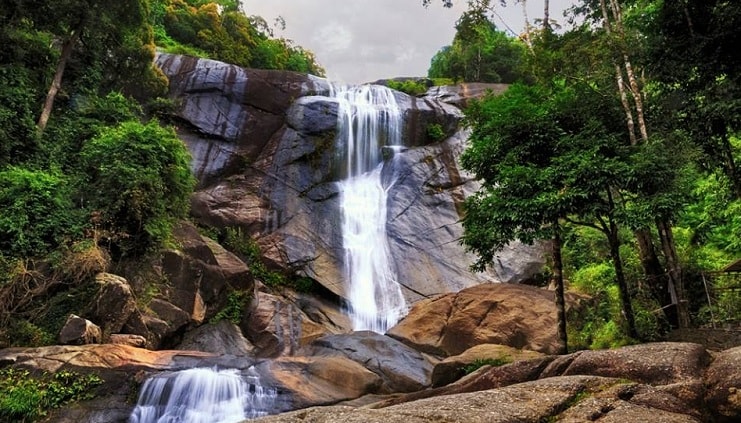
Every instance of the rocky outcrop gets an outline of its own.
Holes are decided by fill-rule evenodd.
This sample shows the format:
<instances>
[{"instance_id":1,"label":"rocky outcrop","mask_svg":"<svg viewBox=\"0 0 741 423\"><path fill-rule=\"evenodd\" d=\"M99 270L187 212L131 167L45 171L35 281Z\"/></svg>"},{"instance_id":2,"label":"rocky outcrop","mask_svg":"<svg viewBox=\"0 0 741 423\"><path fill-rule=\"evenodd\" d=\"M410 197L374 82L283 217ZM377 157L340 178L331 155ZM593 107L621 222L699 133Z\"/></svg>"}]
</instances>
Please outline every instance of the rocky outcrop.
<instances>
[{"instance_id":1,"label":"rocky outcrop","mask_svg":"<svg viewBox=\"0 0 741 423\"><path fill-rule=\"evenodd\" d=\"M302 350L302 354L309 356L342 356L358 363L379 376L384 381L378 392L387 393L417 391L429 386L429 381L432 370L432 363L420 353L389 337L368 331L362 331L349 334L325 336L314 341Z\"/></svg>"},{"instance_id":2,"label":"rocky outcrop","mask_svg":"<svg viewBox=\"0 0 741 423\"><path fill-rule=\"evenodd\" d=\"M508 84L482 83L477 83L463 83L455 85L441 86L432 87L424 94L424 98L430 98L460 107L465 107L474 99L478 99L488 94L498 95L502 93L508 88Z\"/></svg>"},{"instance_id":3,"label":"rocky outcrop","mask_svg":"<svg viewBox=\"0 0 741 423\"><path fill-rule=\"evenodd\" d=\"M127 280L119 276L107 273L101 273L95 276L95 281L98 286L98 290L92 304L90 312L87 314L92 321L98 322L101 327L104 338L113 333L119 333L130 317L136 309L136 301L131 288Z\"/></svg>"},{"instance_id":4,"label":"rocky outcrop","mask_svg":"<svg viewBox=\"0 0 741 423\"><path fill-rule=\"evenodd\" d=\"M558 352L558 341L555 334L556 314L553 292L525 285L501 284L485 284L418 302L404 319L389 331L388 335L399 340L412 347L421 351L441 356L459 355L469 348L481 344L501 344L517 348L552 354Z\"/></svg>"},{"instance_id":5,"label":"rocky outcrop","mask_svg":"<svg viewBox=\"0 0 741 423\"><path fill-rule=\"evenodd\" d=\"M342 407L327 407L298 411L254 420L261 423L277 422L288 423L332 423L341 421L347 423L420 423L433 421L442 422L474 423L489 422L493 423L558 421L579 422L589 421L610 422L628 422L700 423L700 419L692 415L685 414L682 404L672 403L650 406L650 402L641 400L635 392L652 392L649 386L628 383L615 379L591 376L571 376L545 379L513 385L502 388L471 393L448 395L377 409Z\"/></svg>"},{"instance_id":6,"label":"rocky outcrop","mask_svg":"<svg viewBox=\"0 0 741 423\"><path fill-rule=\"evenodd\" d=\"M736 347L717 354L714 361L708 368L705 375L705 384L707 387L707 392L705 396L705 400L708 407L717 412L716 417L718 422L724 422L741 421L741 347Z\"/></svg>"},{"instance_id":7,"label":"rocky outcrop","mask_svg":"<svg viewBox=\"0 0 741 423\"><path fill-rule=\"evenodd\" d=\"M160 54L157 63L170 80L170 96L175 100L179 131L192 153L194 170L200 182L192 201L192 212L201 222L218 227L237 227L257 239L265 257L272 266L286 272L311 277L339 297L345 297L340 226L336 224L339 213L338 192L335 182L339 176L336 133L337 101L329 96L330 86L326 80L288 72L243 69L214 61ZM520 258L517 262L495 263L494 272L477 274L469 271L468 266L475 259L458 244L462 229L459 222L464 198L477 188L477 182L460 169L457 159L465 143L466 134L455 130L461 114L457 108L431 97L417 98L395 93L404 117L404 136L407 149L388 156L384 169L386 181L395 181L389 188L390 204L388 230L392 255L402 261L395 265L406 298L411 301L485 282L495 281L518 282L539 271L543 263L539 249L514 246L511 255ZM427 128L436 124L448 138L444 140L431 140Z\"/></svg>"},{"instance_id":8,"label":"rocky outcrop","mask_svg":"<svg viewBox=\"0 0 741 423\"><path fill-rule=\"evenodd\" d=\"M255 353L255 348L243 335L239 327L235 324L227 320L223 320L216 323L203 325L187 333L178 347L179 350L201 351L217 354L224 354L238 356L251 356Z\"/></svg>"},{"instance_id":9,"label":"rocky outcrop","mask_svg":"<svg viewBox=\"0 0 741 423\"><path fill-rule=\"evenodd\" d=\"M71 314L67 319L59 334L58 339L61 344L79 345L90 344L102 343L102 332L99 326L96 325L88 320L73 314Z\"/></svg>"},{"instance_id":10,"label":"rocky outcrop","mask_svg":"<svg viewBox=\"0 0 741 423\"><path fill-rule=\"evenodd\" d=\"M544 356L543 354L532 351L517 349L503 345L491 344L481 344L471 348L458 355L446 358L435 365L431 375L431 383L433 387L443 386L451 383L459 379L466 374L466 367L478 363L495 364L500 365L515 362L519 362Z\"/></svg>"}]
</instances>

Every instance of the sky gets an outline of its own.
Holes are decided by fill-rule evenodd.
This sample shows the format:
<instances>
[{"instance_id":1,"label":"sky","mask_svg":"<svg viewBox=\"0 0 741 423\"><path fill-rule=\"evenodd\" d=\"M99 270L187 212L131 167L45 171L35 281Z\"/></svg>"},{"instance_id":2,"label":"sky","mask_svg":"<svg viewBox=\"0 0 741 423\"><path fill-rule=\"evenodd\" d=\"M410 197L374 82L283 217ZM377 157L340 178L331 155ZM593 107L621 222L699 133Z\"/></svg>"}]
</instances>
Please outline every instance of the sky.
<instances>
[{"instance_id":1,"label":"sky","mask_svg":"<svg viewBox=\"0 0 741 423\"><path fill-rule=\"evenodd\" d=\"M422 6L422 0L242 0L243 8L248 15L259 15L271 24L278 16L285 20L285 29L275 28L275 35L292 40L296 44L314 52L319 63L326 69L327 77L338 82L355 83L369 82L385 78L409 76L426 76L430 60L439 49L451 43L455 32L455 22L465 10L466 0L454 0L454 7L449 9L442 6L442 1L436 0L427 8ZM508 27L519 34L523 30L524 20L521 6L517 4L501 7L494 1L499 18L494 19L496 24L502 31ZM563 10L572 4L575 0L550 0L551 18L564 25ZM543 15L543 0L529 0L528 5L528 17L531 23Z\"/></svg>"}]
</instances>

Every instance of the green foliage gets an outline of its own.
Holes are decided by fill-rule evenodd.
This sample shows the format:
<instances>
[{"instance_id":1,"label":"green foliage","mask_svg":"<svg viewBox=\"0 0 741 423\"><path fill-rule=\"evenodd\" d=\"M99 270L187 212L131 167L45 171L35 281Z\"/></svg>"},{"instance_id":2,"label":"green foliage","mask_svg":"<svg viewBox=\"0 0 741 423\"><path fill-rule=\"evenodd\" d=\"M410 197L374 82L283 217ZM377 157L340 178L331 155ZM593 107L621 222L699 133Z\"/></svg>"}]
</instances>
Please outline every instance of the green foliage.
<instances>
[{"instance_id":1,"label":"green foliage","mask_svg":"<svg viewBox=\"0 0 741 423\"><path fill-rule=\"evenodd\" d=\"M428 138L434 141L438 141L442 140L445 136L445 132L440 124L434 123L427 126L427 130L426 130Z\"/></svg>"},{"instance_id":2,"label":"green foliage","mask_svg":"<svg viewBox=\"0 0 741 423\"><path fill-rule=\"evenodd\" d=\"M79 215L72 205L69 184L63 176L57 173L30 170L18 167L10 167L0 171L0 208L3 212L0 216L0 252L15 257L31 257L43 255L62 243L69 237L76 236L80 226Z\"/></svg>"},{"instance_id":3,"label":"green foliage","mask_svg":"<svg viewBox=\"0 0 741 423\"><path fill-rule=\"evenodd\" d=\"M40 421L51 409L58 408L69 403L94 398L94 388L103 383L102 379L94 374L81 375L73 372L63 370L51 375L43 375L37 378L30 375L28 371L8 368L0 370L0 421L27 422Z\"/></svg>"},{"instance_id":4,"label":"green foliage","mask_svg":"<svg viewBox=\"0 0 741 423\"><path fill-rule=\"evenodd\" d=\"M490 366L497 367L511 363L513 361L511 357L507 356L501 356L503 357L476 359L462 368L465 374L469 374L475 371L484 366Z\"/></svg>"},{"instance_id":5,"label":"green foliage","mask_svg":"<svg viewBox=\"0 0 741 423\"><path fill-rule=\"evenodd\" d=\"M523 64L526 48L518 39L509 37L504 32L498 31L495 25L487 18L485 9L474 8L464 13L456 24L457 31L451 46L444 47L432 59L428 74L429 78L451 78L457 81L467 81L501 83L511 83L523 79Z\"/></svg>"},{"instance_id":6,"label":"green foliage","mask_svg":"<svg viewBox=\"0 0 741 423\"><path fill-rule=\"evenodd\" d=\"M290 40L272 38L266 23L260 18L247 16L240 11L236 2L191 0L154 0L152 6L152 22L156 43L168 52L210 58L245 67L288 70L319 75L324 75L324 70L317 64L313 53L293 44Z\"/></svg>"},{"instance_id":7,"label":"green foliage","mask_svg":"<svg viewBox=\"0 0 741 423\"><path fill-rule=\"evenodd\" d=\"M15 347L37 347L51 345L55 343L56 337L50 332L26 320L18 318L11 318L3 328L0 328L0 348Z\"/></svg>"},{"instance_id":8,"label":"green foliage","mask_svg":"<svg viewBox=\"0 0 741 423\"><path fill-rule=\"evenodd\" d=\"M223 320L227 320L238 325L242 318L247 303L251 297L249 292L243 291L233 291L228 294L226 306L215 315L211 320L212 324Z\"/></svg>"},{"instance_id":9,"label":"green foliage","mask_svg":"<svg viewBox=\"0 0 741 423\"><path fill-rule=\"evenodd\" d=\"M403 92L412 96L418 96L423 94L427 92L428 88L427 84L420 80L409 79L407 80L391 80L387 81L386 85L390 88L399 91Z\"/></svg>"},{"instance_id":10,"label":"green foliage","mask_svg":"<svg viewBox=\"0 0 741 423\"><path fill-rule=\"evenodd\" d=\"M83 147L81 155L86 175L85 193L91 196L86 200L89 208L99 213L103 227L108 230L110 239L122 254L138 255L163 244L167 239L175 221L186 216L189 206L189 198L194 185L194 179L190 172L189 165L190 156L185 146L172 129L163 128L153 121L145 125L130 120L115 127L107 128Z\"/></svg>"},{"instance_id":11,"label":"green foliage","mask_svg":"<svg viewBox=\"0 0 741 423\"><path fill-rule=\"evenodd\" d=\"M262 252L257 242L248 236L242 233L241 229L229 227L225 229L218 238L222 245L243 259L248 266L253 276L268 286L274 288L286 287L291 288L297 291L306 293L314 291L316 287L315 281L309 277L288 276L268 268L262 258Z\"/></svg>"}]
</instances>

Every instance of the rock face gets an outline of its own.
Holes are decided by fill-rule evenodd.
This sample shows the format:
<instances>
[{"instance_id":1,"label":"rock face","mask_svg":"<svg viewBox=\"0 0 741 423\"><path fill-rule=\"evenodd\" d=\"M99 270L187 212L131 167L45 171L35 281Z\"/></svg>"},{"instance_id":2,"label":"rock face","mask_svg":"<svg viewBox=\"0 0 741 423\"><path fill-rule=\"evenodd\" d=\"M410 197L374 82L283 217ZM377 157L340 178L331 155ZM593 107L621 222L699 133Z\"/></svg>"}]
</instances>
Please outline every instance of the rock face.
<instances>
[{"instance_id":1,"label":"rock face","mask_svg":"<svg viewBox=\"0 0 741 423\"><path fill-rule=\"evenodd\" d=\"M737 347L719 353L716 357L714 361L707 370L705 377L705 381L707 388L705 400L709 407L717 411L717 421L722 422L729 422L741 420L741 347Z\"/></svg>"},{"instance_id":2,"label":"rock face","mask_svg":"<svg viewBox=\"0 0 741 423\"><path fill-rule=\"evenodd\" d=\"M447 358L443 360L435 365L431 377L431 384L435 387L446 385L459 379L465 374L465 367L479 361L493 360L502 364L513 362L518 362L543 356L543 354L532 351L517 349L503 345L491 344L481 344L468 349L461 354Z\"/></svg>"},{"instance_id":3,"label":"rock face","mask_svg":"<svg viewBox=\"0 0 741 423\"><path fill-rule=\"evenodd\" d=\"M314 341L301 351L304 355L313 356L343 356L362 365L382 378L383 384L379 390L386 393L418 391L428 386L433 364L420 353L389 337L368 331L362 331L349 334L325 336Z\"/></svg>"},{"instance_id":4,"label":"rock face","mask_svg":"<svg viewBox=\"0 0 741 423\"><path fill-rule=\"evenodd\" d=\"M160 54L157 63L170 80L170 96L176 101L180 135L187 143L193 156L193 168L200 181L198 192L193 196L192 211L200 221L218 227L237 227L256 238L270 264L287 272L311 277L339 297L344 297L343 268L344 255L339 224L338 163L336 132L338 101L330 96L330 84L323 79L287 72L244 69L214 61ZM513 255L520 259L513 268L496 267L493 273L472 274L467 268L474 259L457 243L462 231L460 223L463 199L477 188L477 183L460 169L457 159L467 135L455 129L461 114L458 109L434 98L415 98L396 92L396 98L404 117L404 140L409 149L388 156L384 166L385 180L396 179L389 189L388 231L392 256L400 260L395 266L406 297L411 301L489 281L518 282L531 276L544 264L539 250L515 245ZM427 127L438 124L448 138L438 141L429 139Z\"/></svg>"},{"instance_id":5,"label":"rock face","mask_svg":"<svg viewBox=\"0 0 741 423\"><path fill-rule=\"evenodd\" d=\"M404 319L389 331L388 335L397 339L421 351L441 356L457 355L478 344L498 344L550 354L557 353L558 343L554 329L556 325L556 310L553 297L553 292L525 285L501 284L484 284L453 293L418 302Z\"/></svg>"}]
</instances>

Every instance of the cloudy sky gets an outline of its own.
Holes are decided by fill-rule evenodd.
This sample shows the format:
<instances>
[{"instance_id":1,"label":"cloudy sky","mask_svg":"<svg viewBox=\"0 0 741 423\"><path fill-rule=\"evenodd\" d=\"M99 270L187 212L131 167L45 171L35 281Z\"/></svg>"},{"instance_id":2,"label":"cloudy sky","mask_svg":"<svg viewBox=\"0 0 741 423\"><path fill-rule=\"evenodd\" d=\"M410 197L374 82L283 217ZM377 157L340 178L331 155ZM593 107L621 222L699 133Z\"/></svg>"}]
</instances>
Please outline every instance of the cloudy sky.
<instances>
[{"instance_id":1,"label":"cloudy sky","mask_svg":"<svg viewBox=\"0 0 741 423\"><path fill-rule=\"evenodd\" d=\"M285 20L286 30L276 30L276 35L290 39L315 53L319 62L327 71L327 76L334 80L351 83L357 83L398 76L426 76L430 60L440 48L451 43L455 31L454 23L465 9L466 0L458 0L452 9L443 8L440 0L436 0L427 8L423 8L421 0L241 0L247 14L261 16L269 22L280 16ZM496 6L499 17L495 22L500 29L508 27L518 33L522 31L524 21L521 5ZM562 11L574 0L551 0L551 18L563 23ZM528 5L528 16L531 22L542 16L543 0L529 0Z\"/></svg>"}]
</instances>

